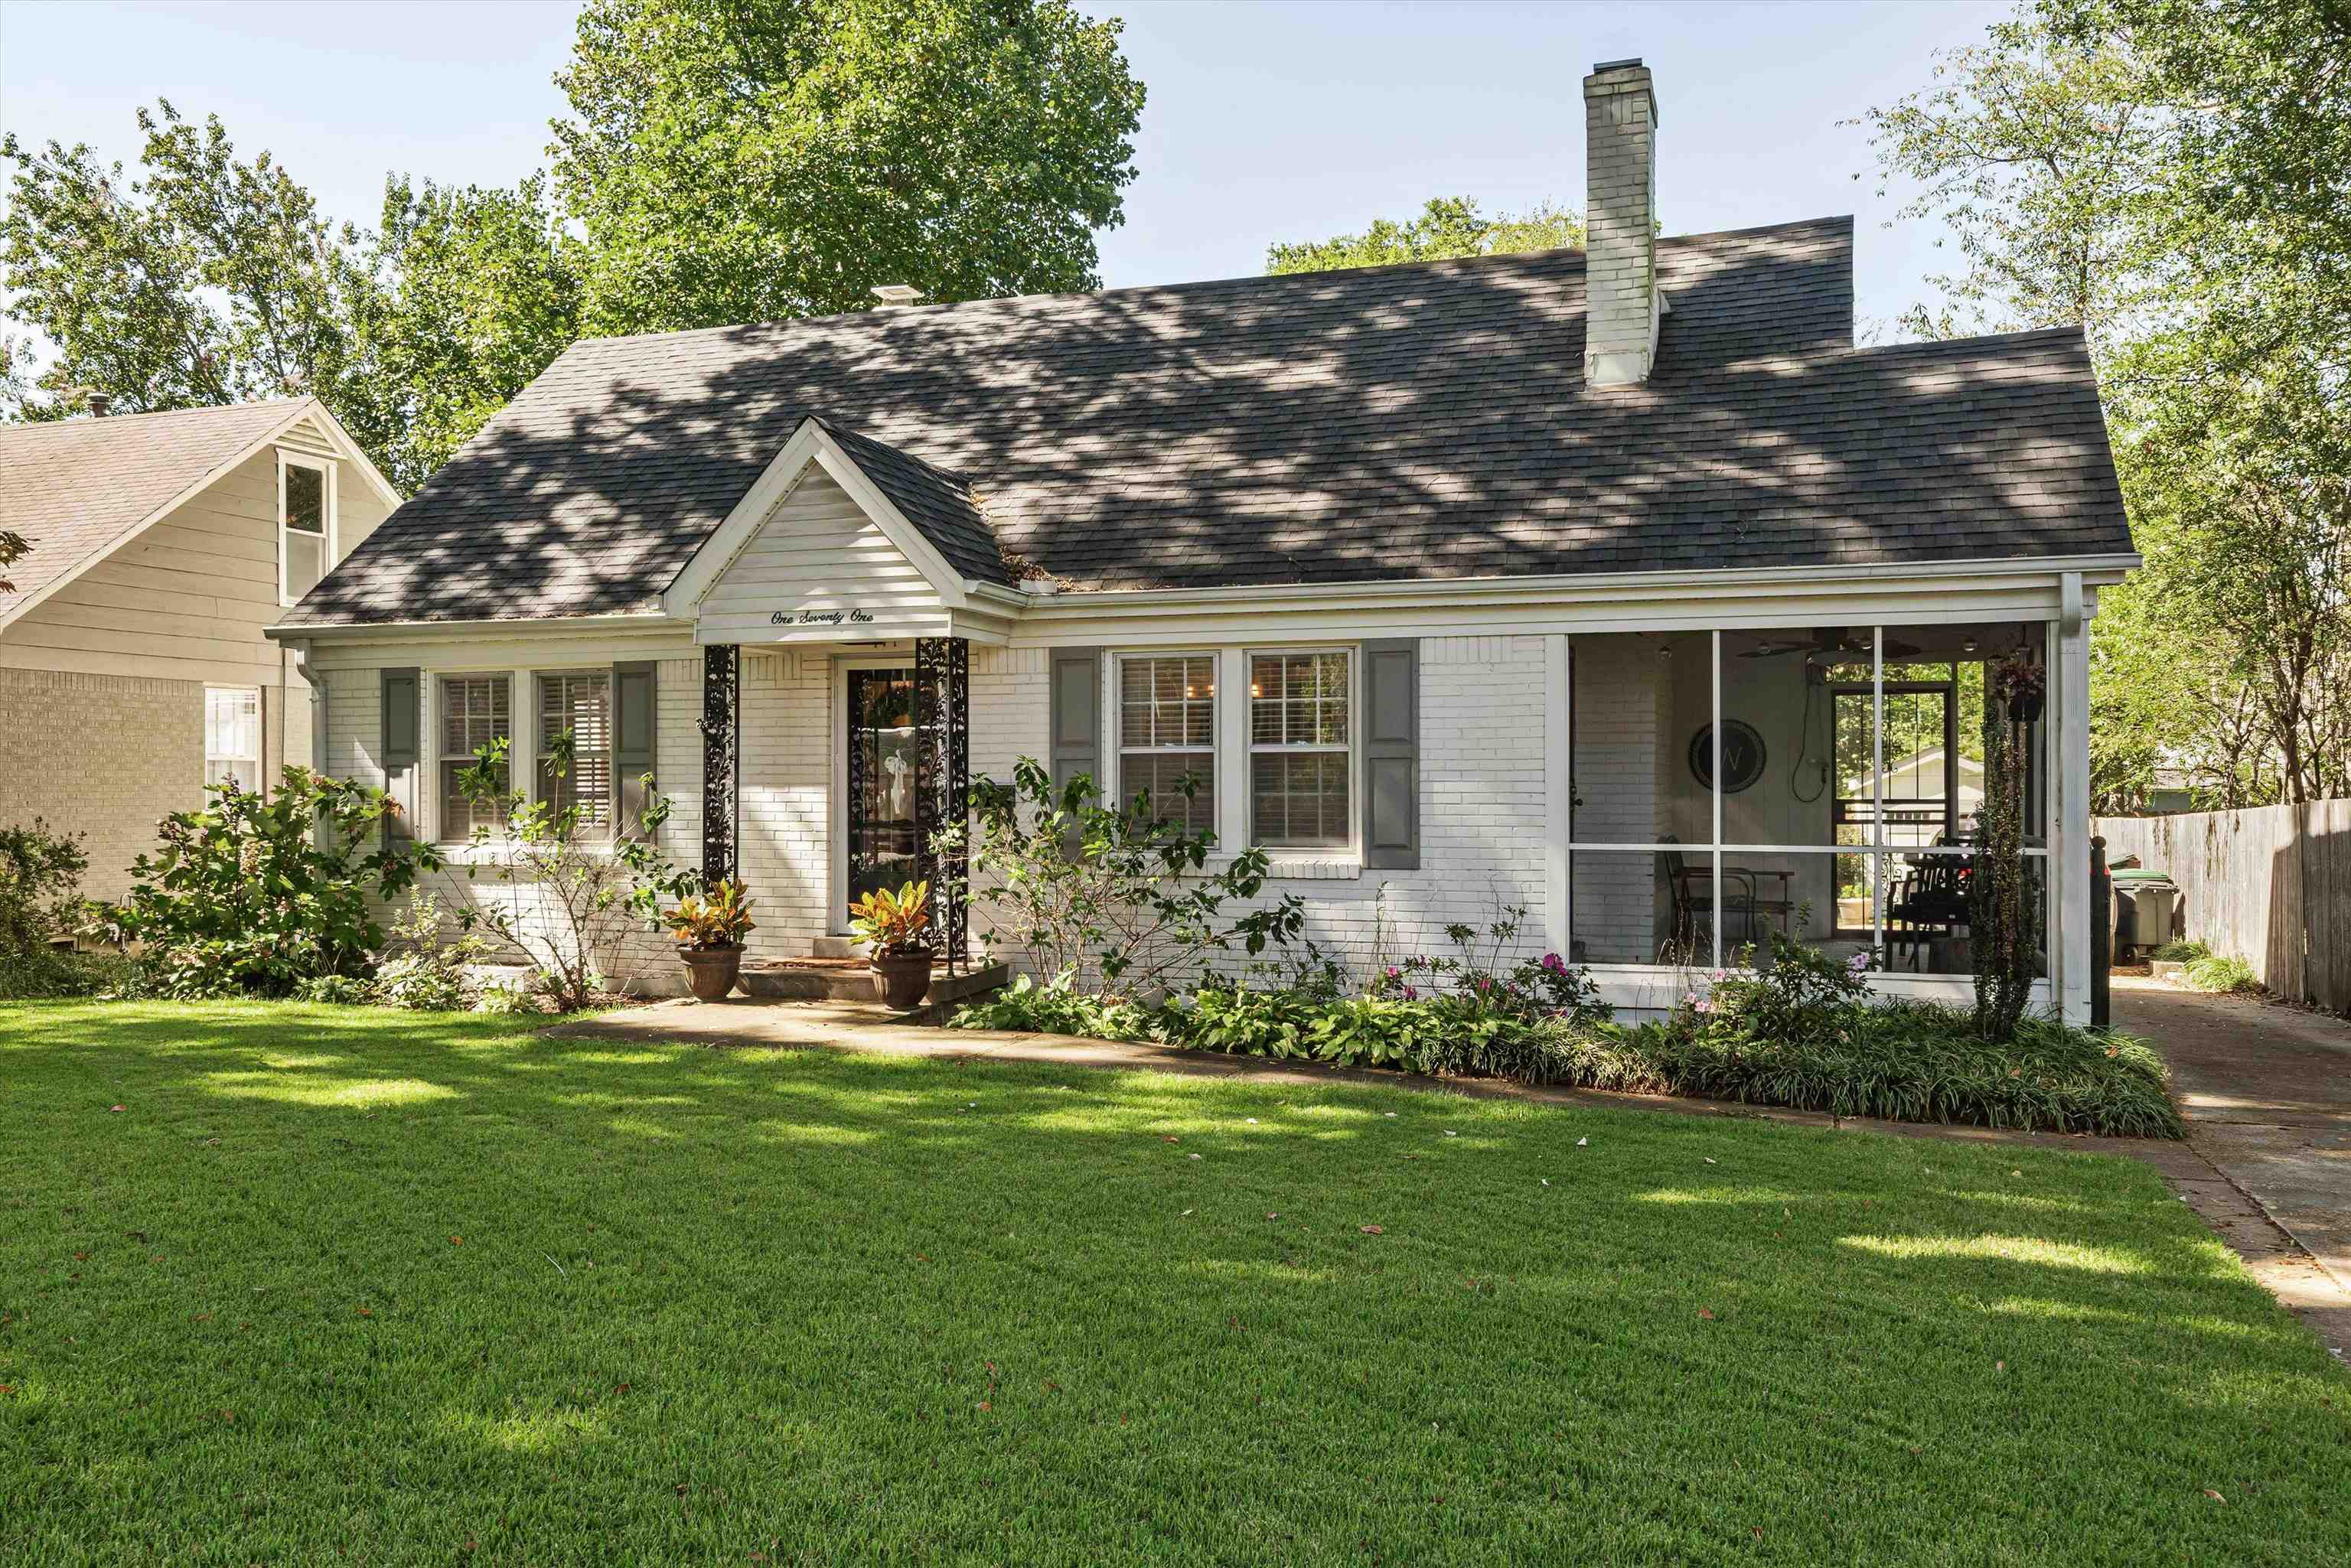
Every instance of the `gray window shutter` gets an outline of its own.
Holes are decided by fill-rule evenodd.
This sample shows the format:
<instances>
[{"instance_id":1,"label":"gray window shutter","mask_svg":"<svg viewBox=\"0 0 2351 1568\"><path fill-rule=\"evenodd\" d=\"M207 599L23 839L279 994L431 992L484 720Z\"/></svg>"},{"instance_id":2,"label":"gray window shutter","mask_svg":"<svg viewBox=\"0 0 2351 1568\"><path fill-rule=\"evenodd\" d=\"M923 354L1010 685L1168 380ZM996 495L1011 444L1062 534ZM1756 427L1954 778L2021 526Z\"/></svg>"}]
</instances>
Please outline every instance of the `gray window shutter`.
<instances>
[{"instance_id":1,"label":"gray window shutter","mask_svg":"<svg viewBox=\"0 0 2351 1568\"><path fill-rule=\"evenodd\" d=\"M1099 756L1101 649L1094 647L1053 649L1050 657L1050 778L1057 788L1080 772L1091 776L1098 786L1102 782Z\"/></svg>"},{"instance_id":2,"label":"gray window shutter","mask_svg":"<svg viewBox=\"0 0 2351 1568\"><path fill-rule=\"evenodd\" d=\"M1420 868L1420 842L1418 788L1418 643L1417 639L1368 641L1363 644L1364 708L1363 736L1365 784L1363 831L1363 863L1366 869L1401 870Z\"/></svg>"},{"instance_id":3,"label":"gray window shutter","mask_svg":"<svg viewBox=\"0 0 2351 1568\"><path fill-rule=\"evenodd\" d=\"M387 792L401 809L390 836L406 839L415 838L419 796L418 783L420 703L420 674L416 667L383 668L380 672L381 727L380 749Z\"/></svg>"},{"instance_id":4,"label":"gray window shutter","mask_svg":"<svg viewBox=\"0 0 2351 1568\"><path fill-rule=\"evenodd\" d=\"M653 662L616 663L612 671L614 762L619 799L619 831L628 833L637 832L643 812L659 785L650 790L643 780L656 770L658 666Z\"/></svg>"}]
</instances>

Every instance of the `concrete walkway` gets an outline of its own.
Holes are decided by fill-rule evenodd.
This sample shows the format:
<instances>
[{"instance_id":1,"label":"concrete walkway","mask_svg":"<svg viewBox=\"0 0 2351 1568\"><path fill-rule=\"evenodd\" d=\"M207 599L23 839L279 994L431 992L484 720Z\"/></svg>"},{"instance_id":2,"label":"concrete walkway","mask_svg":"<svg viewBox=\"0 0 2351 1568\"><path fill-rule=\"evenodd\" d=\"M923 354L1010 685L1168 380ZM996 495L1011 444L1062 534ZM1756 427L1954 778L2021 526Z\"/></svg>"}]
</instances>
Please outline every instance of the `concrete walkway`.
<instances>
[{"instance_id":1,"label":"concrete walkway","mask_svg":"<svg viewBox=\"0 0 2351 1568\"><path fill-rule=\"evenodd\" d=\"M910 1023L869 1003L672 1000L611 1013L549 1031L556 1038L645 1044L673 1040L722 1046L838 1050L885 1054L1157 1071L1309 1084L1344 1082L1621 1111L1732 1116L1831 1130L2124 1155L2152 1165L2288 1307L2299 1313L2337 1354L2351 1353L2351 1260L2343 1255L2351 1208L2351 1025L2332 1025L2262 1003L2215 998L2116 977L2116 1026L2154 1040L2170 1057L2192 1131L2189 1142L2084 1136L1835 1117L1821 1113L1700 1100L1319 1067L1162 1047L1030 1033L948 1030ZM2289 1200L2275 1217L2254 1194ZM2319 1246L2334 1248L2331 1268L2312 1256ZM2295 1240L2300 1224L2316 1244ZM2332 1139L2325 1154L2311 1140Z\"/></svg>"},{"instance_id":2,"label":"concrete walkway","mask_svg":"<svg viewBox=\"0 0 2351 1568\"><path fill-rule=\"evenodd\" d=\"M2150 979L2116 976L2114 979L2114 1026L2151 1040L2169 1061L2191 1147L2211 1168L2211 1178L2182 1190L2287 1303L2305 1312L2330 1344L2351 1352L2351 1022L2257 999L2198 993Z\"/></svg>"}]
</instances>

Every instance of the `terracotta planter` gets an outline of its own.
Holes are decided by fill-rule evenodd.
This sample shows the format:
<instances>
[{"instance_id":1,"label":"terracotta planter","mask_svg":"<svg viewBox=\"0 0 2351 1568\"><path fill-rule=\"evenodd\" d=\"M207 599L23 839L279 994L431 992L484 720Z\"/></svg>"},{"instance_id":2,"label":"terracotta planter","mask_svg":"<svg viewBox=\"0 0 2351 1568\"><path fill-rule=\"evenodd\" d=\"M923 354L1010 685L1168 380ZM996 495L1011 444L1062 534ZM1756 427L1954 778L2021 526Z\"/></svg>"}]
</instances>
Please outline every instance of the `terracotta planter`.
<instances>
[{"instance_id":1,"label":"terracotta planter","mask_svg":"<svg viewBox=\"0 0 2351 1568\"><path fill-rule=\"evenodd\" d=\"M926 950L902 955L875 955L869 960L878 998L893 1009L906 1011L920 1006L930 986L933 956Z\"/></svg>"},{"instance_id":2,"label":"terracotta planter","mask_svg":"<svg viewBox=\"0 0 2351 1568\"><path fill-rule=\"evenodd\" d=\"M682 948L680 953L688 968L691 992L699 1001L713 1002L724 999L736 986L744 949L738 945L726 947Z\"/></svg>"}]
</instances>

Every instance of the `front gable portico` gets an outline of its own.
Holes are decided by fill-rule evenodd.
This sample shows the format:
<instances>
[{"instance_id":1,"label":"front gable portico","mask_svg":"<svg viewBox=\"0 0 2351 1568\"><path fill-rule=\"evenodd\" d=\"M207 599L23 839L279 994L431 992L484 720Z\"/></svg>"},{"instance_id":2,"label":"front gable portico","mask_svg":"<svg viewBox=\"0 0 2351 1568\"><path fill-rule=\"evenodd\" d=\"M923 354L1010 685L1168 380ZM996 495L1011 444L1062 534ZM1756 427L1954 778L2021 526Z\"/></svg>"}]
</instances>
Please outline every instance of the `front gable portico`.
<instances>
[{"instance_id":1,"label":"front gable portico","mask_svg":"<svg viewBox=\"0 0 2351 1568\"><path fill-rule=\"evenodd\" d=\"M1008 583L967 573L1005 576L967 490L952 477L873 443L834 430L814 416L807 418L662 595L665 613L694 624L696 642L704 645L868 642L949 636L1001 643L1019 599Z\"/></svg>"}]
</instances>

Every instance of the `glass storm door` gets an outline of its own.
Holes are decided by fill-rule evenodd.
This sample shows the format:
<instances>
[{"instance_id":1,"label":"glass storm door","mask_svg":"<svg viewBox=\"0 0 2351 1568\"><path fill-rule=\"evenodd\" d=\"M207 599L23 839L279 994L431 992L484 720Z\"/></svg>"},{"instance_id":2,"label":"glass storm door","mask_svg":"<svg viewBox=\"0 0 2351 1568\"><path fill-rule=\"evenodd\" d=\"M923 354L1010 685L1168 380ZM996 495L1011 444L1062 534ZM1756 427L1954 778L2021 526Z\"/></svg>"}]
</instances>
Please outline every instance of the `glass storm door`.
<instances>
[{"instance_id":1,"label":"glass storm door","mask_svg":"<svg viewBox=\"0 0 2351 1568\"><path fill-rule=\"evenodd\" d=\"M879 887L896 887L915 878L917 852L915 686L914 671L908 669L851 669L847 674L847 898L852 903Z\"/></svg>"}]
</instances>

